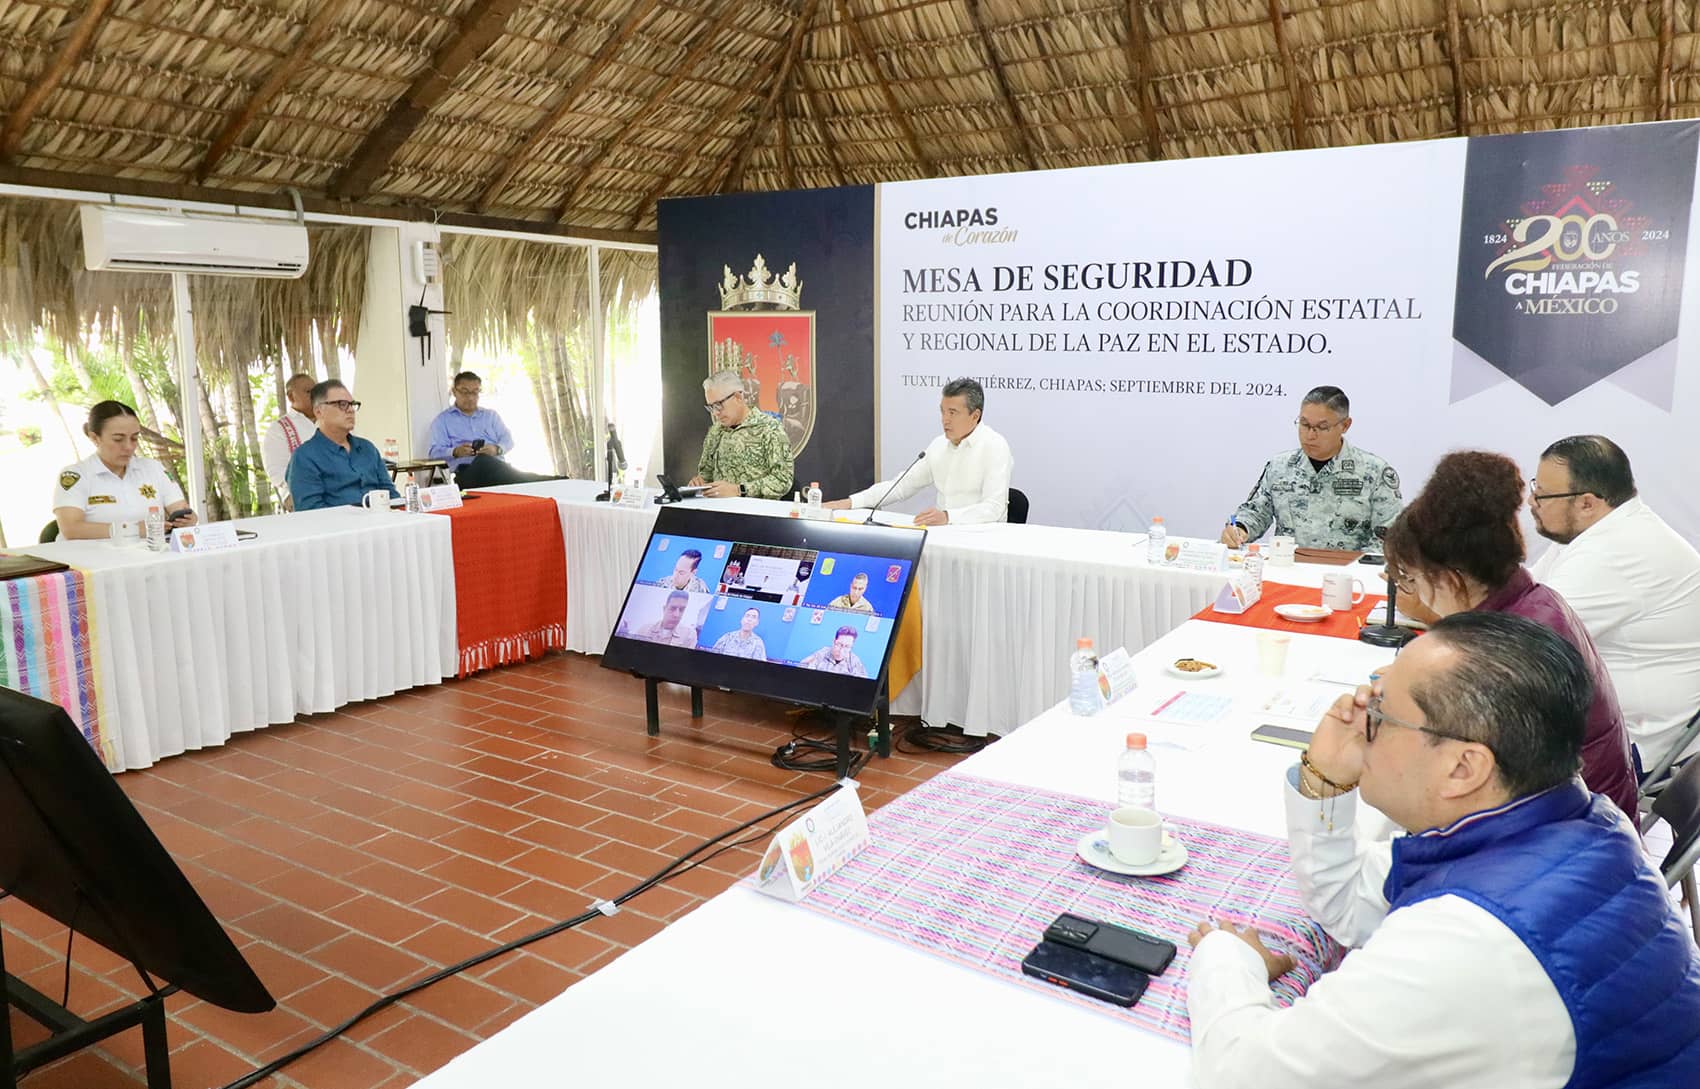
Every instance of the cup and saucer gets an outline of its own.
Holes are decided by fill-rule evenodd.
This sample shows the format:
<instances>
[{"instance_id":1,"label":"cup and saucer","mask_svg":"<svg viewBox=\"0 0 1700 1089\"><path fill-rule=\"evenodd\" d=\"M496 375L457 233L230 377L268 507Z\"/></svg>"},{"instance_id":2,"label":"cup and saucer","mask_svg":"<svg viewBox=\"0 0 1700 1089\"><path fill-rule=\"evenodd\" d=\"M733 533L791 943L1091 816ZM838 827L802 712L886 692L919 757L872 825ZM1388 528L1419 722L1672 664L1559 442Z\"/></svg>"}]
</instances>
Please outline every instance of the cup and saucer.
<instances>
[{"instance_id":1,"label":"cup and saucer","mask_svg":"<svg viewBox=\"0 0 1700 1089\"><path fill-rule=\"evenodd\" d=\"M1111 873L1127 876L1159 876L1174 872L1186 864L1188 855L1185 845L1164 827L1161 817L1153 811L1136 807L1122 807L1112 812L1107 827L1086 833L1076 844L1077 855L1088 864ZM1131 862L1127 859L1144 859L1140 862Z\"/></svg>"}]
</instances>

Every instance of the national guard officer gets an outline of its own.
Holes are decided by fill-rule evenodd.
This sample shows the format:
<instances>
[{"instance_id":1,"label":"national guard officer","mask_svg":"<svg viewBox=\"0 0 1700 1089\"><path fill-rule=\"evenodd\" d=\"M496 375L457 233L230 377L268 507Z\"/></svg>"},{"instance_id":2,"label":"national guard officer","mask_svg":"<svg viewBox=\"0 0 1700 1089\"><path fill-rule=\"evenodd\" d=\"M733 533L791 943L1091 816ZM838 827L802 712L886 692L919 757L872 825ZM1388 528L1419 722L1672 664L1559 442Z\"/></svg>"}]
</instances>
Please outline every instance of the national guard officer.
<instances>
[{"instance_id":1,"label":"national guard officer","mask_svg":"<svg viewBox=\"0 0 1700 1089\"><path fill-rule=\"evenodd\" d=\"M776 417L751 406L745 397L743 384L735 370L719 370L703 383L706 408L713 421L705 440L694 485L709 485L705 495L711 498L746 496L771 499L783 499L791 490L795 471L790 443L783 425Z\"/></svg>"},{"instance_id":2,"label":"national guard officer","mask_svg":"<svg viewBox=\"0 0 1700 1089\"><path fill-rule=\"evenodd\" d=\"M1385 528L1403 507L1398 474L1383 458L1345 442L1351 423L1349 398L1336 386L1319 386L1305 395L1296 421L1301 446L1269 460L1252 492L1231 517L1219 540L1235 549L1260 536L1273 524L1275 534L1294 536L1296 547L1367 551L1375 551L1377 530Z\"/></svg>"}]
</instances>

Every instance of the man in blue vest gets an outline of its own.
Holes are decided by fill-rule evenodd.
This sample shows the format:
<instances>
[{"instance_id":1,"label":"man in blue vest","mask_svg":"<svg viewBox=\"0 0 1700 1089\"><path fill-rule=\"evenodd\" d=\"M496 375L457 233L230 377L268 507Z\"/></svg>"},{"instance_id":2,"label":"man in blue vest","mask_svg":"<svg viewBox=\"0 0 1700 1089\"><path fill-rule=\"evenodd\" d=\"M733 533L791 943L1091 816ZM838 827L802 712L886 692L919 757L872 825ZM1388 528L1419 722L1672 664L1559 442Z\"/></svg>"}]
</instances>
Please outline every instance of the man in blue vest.
<instances>
[{"instance_id":1,"label":"man in blue vest","mask_svg":"<svg viewBox=\"0 0 1700 1089\"><path fill-rule=\"evenodd\" d=\"M1188 984L1195 1080L1200 1089L1340 1086L1555 1089L1690 1089L1700 1085L1700 955L1622 811L1577 779L1592 681L1578 653L1552 630L1511 614L1464 612L1448 617L1402 652L1375 687L1341 699L1317 727L1310 750L1287 774L1284 789L1294 871L1310 915L1352 952L1293 1005L1277 1010L1267 983L1293 966L1290 957L1269 950L1253 929L1203 922L1193 931ZM1359 796L1411 833L1389 841L1359 844L1354 828Z\"/></svg>"}]
</instances>

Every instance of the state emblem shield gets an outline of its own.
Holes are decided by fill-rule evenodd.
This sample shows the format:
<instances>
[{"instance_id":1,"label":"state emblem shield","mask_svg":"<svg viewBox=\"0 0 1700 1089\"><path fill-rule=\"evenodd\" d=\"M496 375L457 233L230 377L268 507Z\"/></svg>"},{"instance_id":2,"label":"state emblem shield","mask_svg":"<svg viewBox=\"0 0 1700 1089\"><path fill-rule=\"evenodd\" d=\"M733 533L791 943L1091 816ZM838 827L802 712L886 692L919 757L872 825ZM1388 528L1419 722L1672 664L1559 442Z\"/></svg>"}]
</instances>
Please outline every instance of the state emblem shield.
<instances>
[{"instance_id":1,"label":"state emblem shield","mask_svg":"<svg viewBox=\"0 0 1700 1089\"><path fill-rule=\"evenodd\" d=\"M708 324L710 372L733 369L742 380L745 400L753 409L776 416L784 426L793 457L801 453L812 435L816 418L816 311L795 310L722 310L707 312Z\"/></svg>"}]
</instances>

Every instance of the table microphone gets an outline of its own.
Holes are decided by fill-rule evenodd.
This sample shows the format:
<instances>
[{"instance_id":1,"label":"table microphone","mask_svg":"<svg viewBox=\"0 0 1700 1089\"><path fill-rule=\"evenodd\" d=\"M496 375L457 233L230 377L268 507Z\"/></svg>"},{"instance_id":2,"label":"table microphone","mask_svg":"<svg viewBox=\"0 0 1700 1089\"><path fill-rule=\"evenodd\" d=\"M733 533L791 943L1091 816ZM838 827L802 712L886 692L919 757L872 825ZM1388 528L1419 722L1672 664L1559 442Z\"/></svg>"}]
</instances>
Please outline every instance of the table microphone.
<instances>
[{"instance_id":1,"label":"table microphone","mask_svg":"<svg viewBox=\"0 0 1700 1089\"><path fill-rule=\"evenodd\" d=\"M894 481L887 491L870 510L863 524L870 524L874 516L898 485L906 476L925 456L925 450L921 451Z\"/></svg>"},{"instance_id":2,"label":"table microphone","mask_svg":"<svg viewBox=\"0 0 1700 1089\"><path fill-rule=\"evenodd\" d=\"M1385 619L1383 624L1364 626L1359 633L1359 640L1377 646L1399 648L1414 638L1414 633L1396 624L1396 607L1397 585L1392 576L1385 573L1387 592ZM1386 529L1382 527L1375 530L1377 541L1384 540ZM1385 565L1385 550L1383 550L1383 560Z\"/></svg>"}]
</instances>

